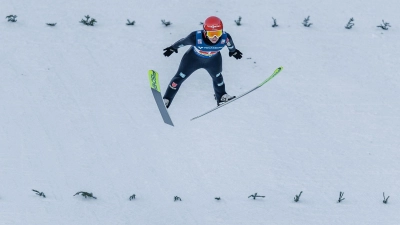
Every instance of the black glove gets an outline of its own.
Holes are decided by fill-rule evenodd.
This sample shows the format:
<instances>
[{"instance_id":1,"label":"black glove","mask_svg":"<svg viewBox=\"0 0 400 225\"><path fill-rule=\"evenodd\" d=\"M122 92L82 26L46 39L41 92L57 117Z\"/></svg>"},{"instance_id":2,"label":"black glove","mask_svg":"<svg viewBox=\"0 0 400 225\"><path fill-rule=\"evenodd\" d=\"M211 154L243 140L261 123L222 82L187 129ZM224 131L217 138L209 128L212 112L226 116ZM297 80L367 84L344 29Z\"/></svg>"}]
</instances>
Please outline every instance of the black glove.
<instances>
[{"instance_id":1,"label":"black glove","mask_svg":"<svg viewBox=\"0 0 400 225\"><path fill-rule=\"evenodd\" d=\"M242 57L242 51L241 53L238 49L234 50L236 51L230 52L229 53L230 58L232 56L237 59L241 59Z\"/></svg>"},{"instance_id":2,"label":"black glove","mask_svg":"<svg viewBox=\"0 0 400 225\"><path fill-rule=\"evenodd\" d=\"M169 57L173 52L178 53L178 50L174 48L172 46L164 49L162 50L166 52L162 53L165 55L163 56Z\"/></svg>"}]
</instances>

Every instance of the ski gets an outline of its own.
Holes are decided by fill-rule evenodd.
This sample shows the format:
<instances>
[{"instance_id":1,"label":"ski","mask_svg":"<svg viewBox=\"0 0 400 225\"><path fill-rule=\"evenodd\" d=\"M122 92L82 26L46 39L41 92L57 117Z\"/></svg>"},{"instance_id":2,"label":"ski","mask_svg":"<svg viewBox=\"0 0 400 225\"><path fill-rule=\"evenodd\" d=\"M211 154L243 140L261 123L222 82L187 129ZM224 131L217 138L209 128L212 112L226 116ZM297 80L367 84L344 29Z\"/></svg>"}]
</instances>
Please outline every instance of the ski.
<instances>
[{"instance_id":1,"label":"ski","mask_svg":"<svg viewBox=\"0 0 400 225\"><path fill-rule=\"evenodd\" d=\"M250 93L259 88L276 76L276 75L280 73L280 72L283 68L284 67L279 67L274 71L272 75L271 75L265 80L260 84L258 85L254 88L232 99L227 102L212 109L202 114L191 119L191 121L199 118L216 110L228 104L233 102Z\"/></svg>"},{"instance_id":2,"label":"ski","mask_svg":"<svg viewBox=\"0 0 400 225\"><path fill-rule=\"evenodd\" d=\"M175 126L174 125L170 117L166 107L163 100L160 89L159 78L158 74L157 72L153 70L149 70L148 75L151 89L155 100L158 107L160 113L165 123L170 125L173 126Z\"/></svg>"}]
</instances>

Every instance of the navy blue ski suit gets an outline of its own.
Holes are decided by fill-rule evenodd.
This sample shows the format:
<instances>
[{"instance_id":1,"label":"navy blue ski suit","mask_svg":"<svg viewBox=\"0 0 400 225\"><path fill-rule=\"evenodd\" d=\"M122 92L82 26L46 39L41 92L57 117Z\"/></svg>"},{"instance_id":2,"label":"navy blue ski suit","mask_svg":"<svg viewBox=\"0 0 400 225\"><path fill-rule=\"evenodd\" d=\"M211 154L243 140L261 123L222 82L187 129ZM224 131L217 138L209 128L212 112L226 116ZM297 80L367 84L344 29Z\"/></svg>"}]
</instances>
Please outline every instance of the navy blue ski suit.
<instances>
[{"instance_id":1,"label":"navy blue ski suit","mask_svg":"<svg viewBox=\"0 0 400 225\"><path fill-rule=\"evenodd\" d=\"M224 32L217 42L214 44L205 36L202 30L191 32L186 38L183 38L173 44L171 47L176 50L181 47L188 45L192 45L186 52L181 60L178 70L175 75L171 80L168 86L165 94L163 98L169 100L169 106L177 93L182 83L195 71L201 68L205 69L210 75L213 81L214 92L218 103L222 96L226 93L222 73L222 59L220 51L224 46L228 47L230 53L237 51L231 37L228 33Z\"/></svg>"}]
</instances>

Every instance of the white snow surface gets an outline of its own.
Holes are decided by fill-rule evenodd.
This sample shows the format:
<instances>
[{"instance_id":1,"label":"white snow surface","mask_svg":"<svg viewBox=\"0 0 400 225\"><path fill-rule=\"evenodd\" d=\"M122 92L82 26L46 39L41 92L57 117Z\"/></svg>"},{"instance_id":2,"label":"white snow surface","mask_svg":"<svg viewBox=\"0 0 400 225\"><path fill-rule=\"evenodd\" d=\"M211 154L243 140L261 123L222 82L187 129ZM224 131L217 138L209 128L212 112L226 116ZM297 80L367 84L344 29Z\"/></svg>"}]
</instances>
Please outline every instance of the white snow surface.
<instances>
[{"instance_id":1,"label":"white snow surface","mask_svg":"<svg viewBox=\"0 0 400 225\"><path fill-rule=\"evenodd\" d=\"M368 1L266 0L197 1L189 0L159 1L51 0L4 0L0 5L0 93L0 224L38 224L42 225L67 224L155 224L197 225L300 224L400 224L400 100L400 31L399 1L395 0ZM163 56L163 49L202 26L198 24L211 15L219 16L244 57L240 61L229 57L227 48L223 49L223 73L228 94L238 95L258 85L280 66L285 67L281 73L261 88L237 101L194 121L190 119L216 106L210 77L205 70L198 70L183 84L169 111L176 127L163 124L150 90L147 72L151 69L158 71L163 92L174 74L187 47L168 58ZM92 28L80 23L86 14L99 21ZM97 200L72 195L79 191L92 192ZM383 19L392 25L387 31L378 28ZM4 17L11 14L17 15L17 23L9 23ZM355 19L353 30L344 28L351 16ZM306 28L301 24L308 15L313 26ZM255 192L266 197L254 200L247 197ZM32 189L44 192L48 198L36 196ZM135 20L135 26L126 26L126 19ZM167 27L161 24L161 18L173 23ZM344 201L338 204L339 192L344 192ZM242 15L242 26L237 26L234 21ZM276 18L279 26L272 29L272 17ZM383 204L383 192L390 197L387 204ZM299 203L292 199L303 190ZM128 201L131 194L136 194L136 200ZM182 201L174 202L174 196L180 196ZM54 28L45 23L58 23Z\"/></svg>"}]
</instances>

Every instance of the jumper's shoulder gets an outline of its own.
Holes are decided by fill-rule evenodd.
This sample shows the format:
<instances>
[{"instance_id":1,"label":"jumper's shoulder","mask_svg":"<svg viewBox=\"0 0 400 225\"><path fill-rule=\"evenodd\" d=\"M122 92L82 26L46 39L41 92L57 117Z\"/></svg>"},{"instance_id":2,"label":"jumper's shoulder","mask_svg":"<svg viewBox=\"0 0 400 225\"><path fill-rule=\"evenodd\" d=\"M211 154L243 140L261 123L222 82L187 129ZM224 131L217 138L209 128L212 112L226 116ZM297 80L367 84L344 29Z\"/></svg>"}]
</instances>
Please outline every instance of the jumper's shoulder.
<instances>
[{"instance_id":1,"label":"jumper's shoulder","mask_svg":"<svg viewBox=\"0 0 400 225\"><path fill-rule=\"evenodd\" d=\"M227 36L227 38L231 39L231 36L228 32L224 31L224 32Z\"/></svg>"},{"instance_id":2,"label":"jumper's shoulder","mask_svg":"<svg viewBox=\"0 0 400 225\"><path fill-rule=\"evenodd\" d=\"M200 31L194 31L190 33L187 37L189 39L194 43L195 43L197 37L197 33L202 32Z\"/></svg>"}]
</instances>

